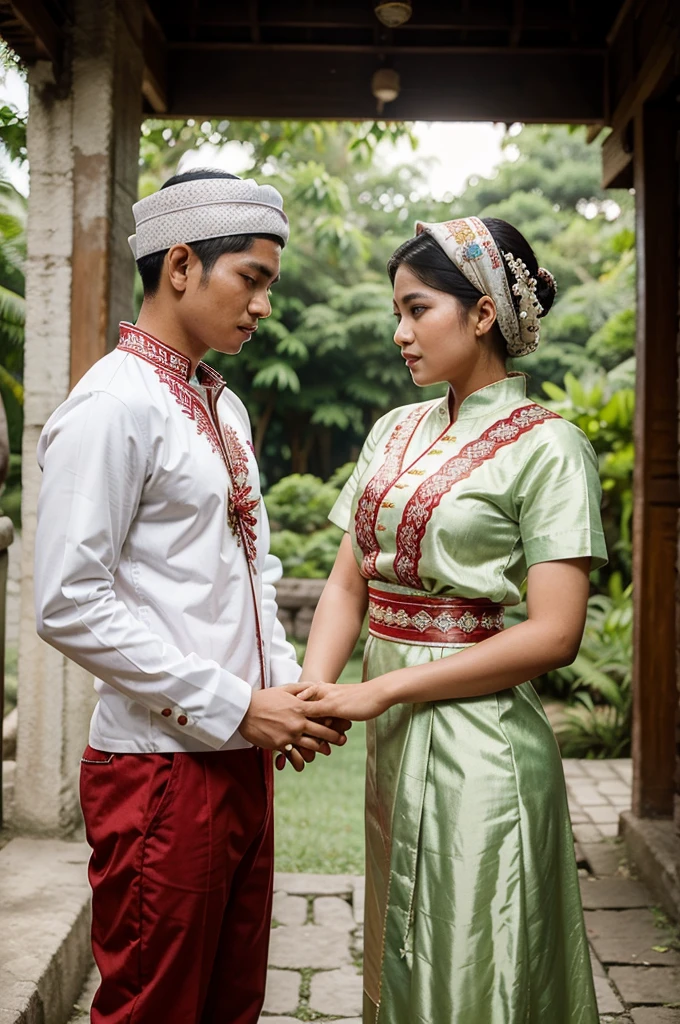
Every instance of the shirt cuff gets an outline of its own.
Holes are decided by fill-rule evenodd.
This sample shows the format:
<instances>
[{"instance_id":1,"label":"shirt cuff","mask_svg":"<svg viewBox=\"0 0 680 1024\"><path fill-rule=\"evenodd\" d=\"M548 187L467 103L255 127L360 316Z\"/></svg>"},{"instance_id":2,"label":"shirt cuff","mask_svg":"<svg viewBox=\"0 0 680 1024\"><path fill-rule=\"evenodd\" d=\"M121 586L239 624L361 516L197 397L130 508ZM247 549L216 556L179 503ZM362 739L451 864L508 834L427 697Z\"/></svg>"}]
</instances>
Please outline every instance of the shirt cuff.
<instances>
[{"instance_id":1,"label":"shirt cuff","mask_svg":"<svg viewBox=\"0 0 680 1024\"><path fill-rule=\"evenodd\" d=\"M222 669L214 688L197 687L192 691L187 680L182 680L178 689L177 700L173 701L172 686L168 695L168 704L159 712L177 728L178 732L186 734L215 750L224 746L238 730L249 707L252 696L252 687L243 679Z\"/></svg>"}]
</instances>

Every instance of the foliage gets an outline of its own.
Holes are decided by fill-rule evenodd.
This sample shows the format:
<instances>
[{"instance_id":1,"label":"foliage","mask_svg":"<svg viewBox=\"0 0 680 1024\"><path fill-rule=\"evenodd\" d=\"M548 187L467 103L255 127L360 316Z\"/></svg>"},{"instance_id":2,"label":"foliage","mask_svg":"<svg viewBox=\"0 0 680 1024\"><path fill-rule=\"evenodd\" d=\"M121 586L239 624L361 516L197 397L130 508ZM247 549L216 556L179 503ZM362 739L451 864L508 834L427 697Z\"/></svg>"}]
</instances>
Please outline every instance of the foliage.
<instances>
[{"instance_id":1,"label":"foliage","mask_svg":"<svg viewBox=\"0 0 680 1024\"><path fill-rule=\"evenodd\" d=\"M1 500L3 511L12 518L15 525L20 526L20 458L23 423L23 358L25 313L24 290L24 264L26 252L26 235L27 201L6 178L7 163L26 159L26 118L9 104L0 105L0 398L6 410L11 453L9 474ZM6 46L0 45L0 80L8 69L17 67L15 59Z\"/></svg>"},{"instance_id":2,"label":"foliage","mask_svg":"<svg viewBox=\"0 0 680 1024\"><path fill-rule=\"evenodd\" d=\"M327 578L333 566L344 531L330 525L311 534L301 534L287 530L272 532L270 551L281 559L285 576L300 578Z\"/></svg>"},{"instance_id":3,"label":"foliage","mask_svg":"<svg viewBox=\"0 0 680 1024\"><path fill-rule=\"evenodd\" d=\"M285 575L304 578L326 578L331 571L343 532L328 522L328 515L353 467L351 463L340 468L327 483L310 474L294 474L277 481L265 496L265 502L272 526L271 551L282 560Z\"/></svg>"},{"instance_id":4,"label":"foliage","mask_svg":"<svg viewBox=\"0 0 680 1024\"><path fill-rule=\"evenodd\" d=\"M632 479L634 456L633 434L634 392L632 386L623 386L625 365L612 371L588 372L579 380L571 372L565 375L563 388L549 382L543 383L543 389L550 398L549 407L582 429L592 444L598 456L600 477L603 490L602 514L610 561L610 571L623 573L625 579L630 581L632 568L632 546L631 527L633 500Z\"/></svg>"},{"instance_id":5,"label":"foliage","mask_svg":"<svg viewBox=\"0 0 680 1024\"><path fill-rule=\"evenodd\" d=\"M262 323L256 339L236 358L213 355L211 360L246 402L254 424L255 445L267 484L289 471L304 474L311 471L327 479L338 464L356 457L360 444L376 418L389 407L419 398L392 341L391 297L383 263L398 241L393 215L378 202L379 217L366 208L375 188L382 195L389 177L393 196L399 192L394 173L381 170L381 152L400 137L412 137L408 125L274 122L147 122L143 126L141 193L145 194L176 170L175 160L190 148L227 144L250 156L251 172L282 190L292 225L291 241L284 254L282 281L274 290L272 318ZM409 182L422 184L422 172L408 168Z\"/></svg>"},{"instance_id":6,"label":"foliage","mask_svg":"<svg viewBox=\"0 0 680 1024\"><path fill-rule=\"evenodd\" d=\"M633 617L631 584L624 588L620 574L616 573L609 580L608 593L590 597L583 643L574 664L557 671L568 687L572 698L581 707L568 709L565 714L565 726L557 733L563 755L569 757L629 757L632 708L632 633Z\"/></svg>"},{"instance_id":7,"label":"foliage","mask_svg":"<svg viewBox=\"0 0 680 1024\"><path fill-rule=\"evenodd\" d=\"M208 153L207 164L221 147L252 174L277 186L284 193L292 227L291 241L282 258L282 279L273 292L273 314L238 358L214 356L213 361L247 405L255 426L255 445L267 484L290 472L328 477L336 466L353 458L375 419L389 408L432 396L415 389L392 342L391 295L384 269L388 256L409 233L414 219L435 220L470 214L507 217L536 245L541 261L555 272L560 285L559 298L544 325L542 348L520 364L529 374L534 395L546 380L560 381L569 370L578 377L601 368L611 369L631 353L634 292L632 197L625 191L606 192L600 187L600 146L586 144L585 130L556 126L528 126L506 133L503 157L493 177L471 177L462 195L435 203L426 193L423 165L417 159L389 168L384 157L391 143L405 136L415 143L410 125L232 121L175 122L155 120L145 122L142 135L140 192L145 195L176 170L179 159L190 150Z\"/></svg>"},{"instance_id":8,"label":"foliage","mask_svg":"<svg viewBox=\"0 0 680 1024\"><path fill-rule=\"evenodd\" d=\"M339 493L335 487L310 474L294 474L278 481L269 491L264 499L273 529L293 531L303 534L308 534L326 524L329 512Z\"/></svg>"}]
</instances>

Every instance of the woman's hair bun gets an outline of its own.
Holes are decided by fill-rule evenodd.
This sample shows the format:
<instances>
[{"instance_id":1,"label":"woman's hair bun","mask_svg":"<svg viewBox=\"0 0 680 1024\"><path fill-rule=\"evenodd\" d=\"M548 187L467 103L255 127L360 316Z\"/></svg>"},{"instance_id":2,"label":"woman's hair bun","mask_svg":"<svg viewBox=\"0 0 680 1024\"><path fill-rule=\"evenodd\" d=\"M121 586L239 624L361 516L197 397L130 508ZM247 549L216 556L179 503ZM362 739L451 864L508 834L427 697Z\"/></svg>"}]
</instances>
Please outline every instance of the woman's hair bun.
<instances>
[{"instance_id":1,"label":"woman's hair bun","mask_svg":"<svg viewBox=\"0 0 680 1024\"><path fill-rule=\"evenodd\" d=\"M554 302L557 290L555 279L551 272L539 266L536 277L536 296L542 307L541 317L547 315Z\"/></svg>"}]
</instances>

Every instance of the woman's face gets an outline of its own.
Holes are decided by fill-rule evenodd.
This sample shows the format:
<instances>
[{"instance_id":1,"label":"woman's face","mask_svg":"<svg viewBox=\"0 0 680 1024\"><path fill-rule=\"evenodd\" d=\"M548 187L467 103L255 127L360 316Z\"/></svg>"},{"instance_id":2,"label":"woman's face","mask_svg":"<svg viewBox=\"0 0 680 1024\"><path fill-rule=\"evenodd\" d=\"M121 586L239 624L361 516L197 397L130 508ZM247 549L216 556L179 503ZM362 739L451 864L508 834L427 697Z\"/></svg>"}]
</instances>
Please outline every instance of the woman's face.
<instances>
[{"instance_id":1,"label":"woman's face","mask_svg":"<svg viewBox=\"0 0 680 1024\"><path fill-rule=\"evenodd\" d=\"M446 381L454 386L474 375L482 364L487 365L491 356L490 345L480 343L480 338L489 332L495 320L495 306L489 297L485 296L468 312L453 295L426 286L405 264L401 264L396 273L394 285L394 312L398 321L393 340L399 347L415 383L420 387Z\"/></svg>"}]
</instances>

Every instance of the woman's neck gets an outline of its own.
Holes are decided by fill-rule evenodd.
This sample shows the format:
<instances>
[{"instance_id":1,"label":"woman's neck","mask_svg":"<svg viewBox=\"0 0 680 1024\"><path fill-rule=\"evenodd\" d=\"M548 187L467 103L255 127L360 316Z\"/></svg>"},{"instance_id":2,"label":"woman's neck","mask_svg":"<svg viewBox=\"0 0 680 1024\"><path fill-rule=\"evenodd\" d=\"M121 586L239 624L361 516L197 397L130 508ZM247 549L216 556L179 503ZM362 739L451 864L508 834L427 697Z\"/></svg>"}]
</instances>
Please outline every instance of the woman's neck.
<instances>
[{"instance_id":1,"label":"woman's neck","mask_svg":"<svg viewBox=\"0 0 680 1024\"><path fill-rule=\"evenodd\" d=\"M463 379L458 377L449 379L449 391L448 398L451 423L455 423L462 403L473 393L509 377L504 365L487 366L483 368L475 369L468 377Z\"/></svg>"}]
</instances>

